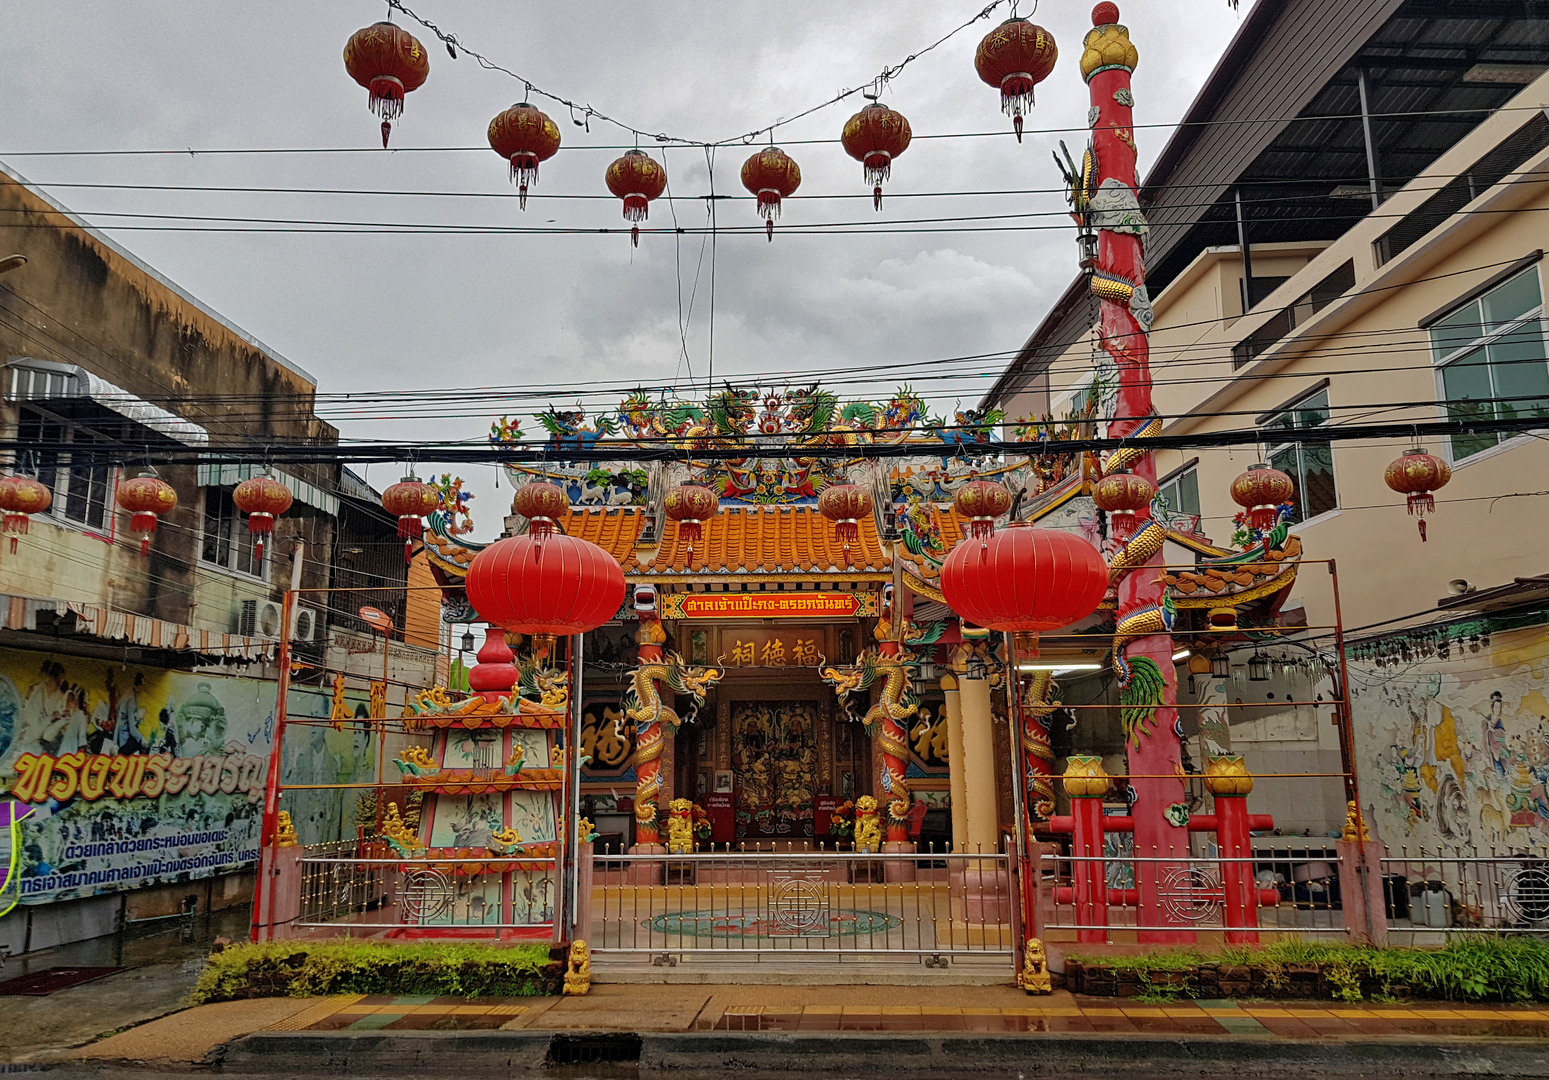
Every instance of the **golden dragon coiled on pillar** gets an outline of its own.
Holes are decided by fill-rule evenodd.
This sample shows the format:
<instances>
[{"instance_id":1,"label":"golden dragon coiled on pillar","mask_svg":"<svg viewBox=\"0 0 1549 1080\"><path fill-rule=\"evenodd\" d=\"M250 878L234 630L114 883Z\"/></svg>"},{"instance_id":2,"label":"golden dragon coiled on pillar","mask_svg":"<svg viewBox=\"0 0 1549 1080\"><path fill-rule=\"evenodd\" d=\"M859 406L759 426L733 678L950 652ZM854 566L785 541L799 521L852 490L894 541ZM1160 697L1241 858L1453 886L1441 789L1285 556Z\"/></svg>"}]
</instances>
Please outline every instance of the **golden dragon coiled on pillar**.
<instances>
[{"instance_id":1,"label":"golden dragon coiled on pillar","mask_svg":"<svg viewBox=\"0 0 1549 1080\"><path fill-rule=\"evenodd\" d=\"M910 654L887 655L875 650L867 650L852 667L820 667L820 676L833 687L842 702L853 692L867 689L880 679L882 688L877 700L860 719L868 733L876 737L883 756L883 767L879 778L882 789L889 796L887 807L890 823L896 825L908 820L912 807L912 794L905 778L910 751L907 743L908 719L918 711L919 701L910 684L909 666L915 658Z\"/></svg>"},{"instance_id":2,"label":"golden dragon coiled on pillar","mask_svg":"<svg viewBox=\"0 0 1549 1080\"><path fill-rule=\"evenodd\" d=\"M1034 673L1027 698L1023 704L1022 743L1026 759L1028 787L1032 797L1030 809L1041 819L1050 818L1055 808L1055 794L1053 784L1053 765L1055 760L1047 719L1063 703L1052 698L1057 689L1051 671L1041 670Z\"/></svg>"},{"instance_id":3,"label":"golden dragon coiled on pillar","mask_svg":"<svg viewBox=\"0 0 1549 1080\"><path fill-rule=\"evenodd\" d=\"M704 703L706 691L723 677L720 669L687 665L679 654L668 654L661 659L639 663L632 676L632 685L623 698L624 716L634 725L636 740L635 762L637 779L635 809L638 843L656 843L658 838L657 801L660 790L660 760L665 736L675 734L683 721L656 690L658 681L676 692L691 695L696 708Z\"/></svg>"}]
</instances>

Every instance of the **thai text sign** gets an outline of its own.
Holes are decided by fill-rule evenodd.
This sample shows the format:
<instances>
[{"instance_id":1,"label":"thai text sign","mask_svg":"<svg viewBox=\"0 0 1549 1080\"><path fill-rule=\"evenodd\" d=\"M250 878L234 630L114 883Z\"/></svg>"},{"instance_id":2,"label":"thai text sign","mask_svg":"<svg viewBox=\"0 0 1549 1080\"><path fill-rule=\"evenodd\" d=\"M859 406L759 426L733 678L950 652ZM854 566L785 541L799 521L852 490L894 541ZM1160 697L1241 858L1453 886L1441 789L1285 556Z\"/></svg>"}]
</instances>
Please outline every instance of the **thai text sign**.
<instances>
[{"instance_id":1,"label":"thai text sign","mask_svg":"<svg viewBox=\"0 0 1549 1080\"><path fill-rule=\"evenodd\" d=\"M662 617L668 619L793 618L851 618L875 614L873 598L870 594L841 592L745 592L708 594L672 594L664 597Z\"/></svg>"}]
</instances>

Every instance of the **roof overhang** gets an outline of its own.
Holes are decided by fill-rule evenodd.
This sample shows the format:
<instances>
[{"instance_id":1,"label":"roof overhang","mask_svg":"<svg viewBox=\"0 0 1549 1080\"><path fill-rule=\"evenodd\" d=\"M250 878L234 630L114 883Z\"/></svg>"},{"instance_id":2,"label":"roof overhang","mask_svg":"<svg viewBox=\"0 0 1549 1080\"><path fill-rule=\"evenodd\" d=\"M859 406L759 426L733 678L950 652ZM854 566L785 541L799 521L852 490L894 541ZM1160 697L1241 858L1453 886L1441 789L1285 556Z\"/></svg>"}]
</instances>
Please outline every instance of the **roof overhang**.
<instances>
[{"instance_id":1,"label":"roof overhang","mask_svg":"<svg viewBox=\"0 0 1549 1080\"><path fill-rule=\"evenodd\" d=\"M21 357L6 364L4 391L6 400L13 402L34 402L45 405L64 403L90 402L142 427L185 445L202 447L209 445L209 433L204 427L131 394L78 366L28 357Z\"/></svg>"}]
</instances>

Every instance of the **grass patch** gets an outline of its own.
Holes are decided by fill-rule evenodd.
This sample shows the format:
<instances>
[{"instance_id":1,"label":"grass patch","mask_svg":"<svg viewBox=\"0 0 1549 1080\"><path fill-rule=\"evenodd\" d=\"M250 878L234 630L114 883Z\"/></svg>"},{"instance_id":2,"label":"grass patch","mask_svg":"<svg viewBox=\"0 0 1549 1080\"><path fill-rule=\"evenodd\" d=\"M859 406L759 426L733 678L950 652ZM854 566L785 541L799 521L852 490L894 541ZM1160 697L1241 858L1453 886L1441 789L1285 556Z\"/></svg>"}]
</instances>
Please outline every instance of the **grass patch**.
<instances>
[{"instance_id":1,"label":"grass patch","mask_svg":"<svg viewBox=\"0 0 1549 1080\"><path fill-rule=\"evenodd\" d=\"M476 997L485 996L537 996L558 992L564 964L551 958L548 944L494 946L472 943L429 943L387 944L342 940L316 943L275 942L233 945L211 956L191 996L191 1004L260 997L306 997L342 993Z\"/></svg>"},{"instance_id":2,"label":"grass patch","mask_svg":"<svg viewBox=\"0 0 1549 1080\"><path fill-rule=\"evenodd\" d=\"M1161 1000L1214 995L1208 979L1201 979L1201 968L1243 967L1259 973L1259 982L1272 991L1288 986L1291 973L1317 969L1327 994L1337 1000L1355 1001L1405 996L1438 1000L1524 1002L1549 1000L1549 945L1530 938L1472 936L1452 939L1443 949L1388 948L1287 939L1260 947L1236 946L1209 953L1191 948L1167 949L1133 957L1070 953L1066 958L1089 968L1107 969L1139 986L1142 999Z\"/></svg>"}]
</instances>

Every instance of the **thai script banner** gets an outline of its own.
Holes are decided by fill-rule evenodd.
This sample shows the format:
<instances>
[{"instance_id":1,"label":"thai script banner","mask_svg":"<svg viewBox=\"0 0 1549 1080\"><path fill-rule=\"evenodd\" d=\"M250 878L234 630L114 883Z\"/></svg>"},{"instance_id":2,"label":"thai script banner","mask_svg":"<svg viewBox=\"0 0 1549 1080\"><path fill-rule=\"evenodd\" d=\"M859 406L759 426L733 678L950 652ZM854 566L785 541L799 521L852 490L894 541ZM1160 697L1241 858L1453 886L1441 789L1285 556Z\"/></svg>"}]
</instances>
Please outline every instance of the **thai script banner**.
<instances>
[{"instance_id":1,"label":"thai script banner","mask_svg":"<svg viewBox=\"0 0 1549 1080\"><path fill-rule=\"evenodd\" d=\"M871 594L839 592L744 592L740 593L692 594L670 594L663 597L662 619L760 618L848 618L876 615Z\"/></svg>"}]
</instances>

